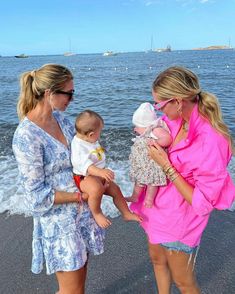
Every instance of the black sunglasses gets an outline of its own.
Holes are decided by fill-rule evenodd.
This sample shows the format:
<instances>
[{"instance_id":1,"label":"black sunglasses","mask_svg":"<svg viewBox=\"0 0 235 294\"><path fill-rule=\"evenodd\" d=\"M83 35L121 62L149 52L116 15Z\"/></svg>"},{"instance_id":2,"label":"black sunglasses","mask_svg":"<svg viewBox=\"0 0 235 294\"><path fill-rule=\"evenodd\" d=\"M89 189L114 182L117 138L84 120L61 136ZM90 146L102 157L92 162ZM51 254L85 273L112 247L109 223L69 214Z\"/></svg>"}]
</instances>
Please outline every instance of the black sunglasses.
<instances>
[{"instance_id":1,"label":"black sunglasses","mask_svg":"<svg viewBox=\"0 0 235 294\"><path fill-rule=\"evenodd\" d=\"M73 97L75 90L72 90L68 92L60 90L55 91L56 94L63 94L69 96L70 101Z\"/></svg>"}]
</instances>

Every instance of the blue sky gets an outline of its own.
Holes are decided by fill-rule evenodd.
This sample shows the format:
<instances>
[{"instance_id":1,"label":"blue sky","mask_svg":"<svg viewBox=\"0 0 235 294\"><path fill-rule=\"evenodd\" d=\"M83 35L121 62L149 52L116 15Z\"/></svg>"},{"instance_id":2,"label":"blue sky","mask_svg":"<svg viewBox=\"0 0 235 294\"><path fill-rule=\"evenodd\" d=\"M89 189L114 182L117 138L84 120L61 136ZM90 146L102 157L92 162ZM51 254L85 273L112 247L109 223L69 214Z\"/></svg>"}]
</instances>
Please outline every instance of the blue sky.
<instances>
[{"instance_id":1,"label":"blue sky","mask_svg":"<svg viewBox=\"0 0 235 294\"><path fill-rule=\"evenodd\" d=\"M232 46L235 46L235 0L132 0L27 0L8 0L1 3L0 22L1 33L0 56L13 55L24 53L31 55L42 54L62 54L69 49L71 43L72 52L81 53L98 53L110 50L122 52L139 51L150 49L151 37L155 48L166 47L169 43L173 50L184 49L191 49L197 47L204 47L212 45L228 45L230 40Z\"/></svg>"}]
</instances>

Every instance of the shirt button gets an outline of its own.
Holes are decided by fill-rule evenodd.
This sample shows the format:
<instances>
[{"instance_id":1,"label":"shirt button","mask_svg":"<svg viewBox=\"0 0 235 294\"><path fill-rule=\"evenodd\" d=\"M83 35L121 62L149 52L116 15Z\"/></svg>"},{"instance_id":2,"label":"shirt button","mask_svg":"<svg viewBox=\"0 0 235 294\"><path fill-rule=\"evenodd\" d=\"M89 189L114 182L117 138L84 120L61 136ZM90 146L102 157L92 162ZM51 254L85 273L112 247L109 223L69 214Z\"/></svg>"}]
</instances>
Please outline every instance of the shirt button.
<instances>
[{"instance_id":1,"label":"shirt button","mask_svg":"<svg viewBox=\"0 0 235 294\"><path fill-rule=\"evenodd\" d=\"M184 140L188 143L189 141L189 139Z\"/></svg>"}]
</instances>

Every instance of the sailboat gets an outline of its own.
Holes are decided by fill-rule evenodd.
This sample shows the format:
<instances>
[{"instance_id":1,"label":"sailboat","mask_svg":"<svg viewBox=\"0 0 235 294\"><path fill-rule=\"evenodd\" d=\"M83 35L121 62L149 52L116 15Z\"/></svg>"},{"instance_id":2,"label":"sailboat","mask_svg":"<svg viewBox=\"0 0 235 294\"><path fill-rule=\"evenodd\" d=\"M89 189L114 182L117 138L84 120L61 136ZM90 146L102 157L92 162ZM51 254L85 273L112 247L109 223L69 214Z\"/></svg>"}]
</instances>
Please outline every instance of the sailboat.
<instances>
[{"instance_id":1,"label":"sailboat","mask_svg":"<svg viewBox=\"0 0 235 294\"><path fill-rule=\"evenodd\" d=\"M151 36L151 45L149 50L145 51L147 53L152 53L154 51L153 48L153 36Z\"/></svg>"},{"instance_id":2,"label":"sailboat","mask_svg":"<svg viewBox=\"0 0 235 294\"><path fill-rule=\"evenodd\" d=\"M171 51L171 46L169 45L165 48L152 48L154 47L153 40L153 36L151 36L151 45L150 49L145 52L148 53L154 53L167 52L171 52L172 50Z\"/></svg>"},{"instance_id":3,"label":"sailboat","mask_svg":"<svg viewBox=\"0 0 235 294\"><path fill-rule=\"evenodd\" d=\"M71 49L71 41L69 38L69 51L64 53L65 54L63 55L67 57L76 55L76 53L73 53Z\"/></svg>"}]
</instances>

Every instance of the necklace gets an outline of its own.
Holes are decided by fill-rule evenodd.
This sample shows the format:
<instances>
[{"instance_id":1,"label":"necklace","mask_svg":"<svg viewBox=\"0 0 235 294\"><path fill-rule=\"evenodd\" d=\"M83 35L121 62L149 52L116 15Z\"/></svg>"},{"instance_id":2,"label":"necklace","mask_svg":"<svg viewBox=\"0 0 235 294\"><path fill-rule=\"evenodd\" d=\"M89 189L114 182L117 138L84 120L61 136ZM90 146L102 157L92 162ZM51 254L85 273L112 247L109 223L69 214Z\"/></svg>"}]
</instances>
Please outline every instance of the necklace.
<instances>
[{"instance_id":1,"label":"necklace","mask_svg":"<svg viewBox=\"0 0 235 294\"><path fill-rule=\"evenodd\" d=\"M188 131L189 127L189 126L188 122L184 121L184 123L182 124L182 128L186 133Z\"/></svg>"}]
</instances>

